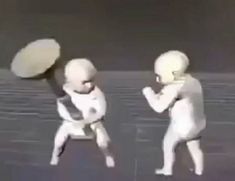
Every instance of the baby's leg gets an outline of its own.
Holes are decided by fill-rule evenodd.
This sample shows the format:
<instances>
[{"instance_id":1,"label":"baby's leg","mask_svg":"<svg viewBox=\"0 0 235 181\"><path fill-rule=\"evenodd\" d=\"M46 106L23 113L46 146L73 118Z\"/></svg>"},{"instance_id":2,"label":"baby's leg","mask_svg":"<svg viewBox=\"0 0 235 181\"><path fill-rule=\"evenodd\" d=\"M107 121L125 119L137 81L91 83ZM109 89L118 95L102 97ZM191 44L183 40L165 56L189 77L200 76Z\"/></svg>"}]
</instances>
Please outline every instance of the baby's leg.
<instances>
[{"instance_id":1,"label":"baby's leg","mask_svg":"<svg viewBox=\"0 0 235 181\"><path fill-rule=\"evenodd\" d=\"M163 144L162 149L163 147L164 163L164 164L162 168L161 169L157 169L155 170L155 174L168 175L172 175L173 173L173 165L175 161L175 149L177 145L181 140L177 133L175 133L173 129L170 127L169 127L164 137Z\"/></svg>"},{"instance_id":2,"label":"baby's leg","mask_svg":"<svg viewBox=\"0 0 235 181\"><path fill-rule=\"evenodd\" d=\"M202 151L200 147L200 139L196 139L198 140L192 140L187 142L187 146L189 150L191 156L193 160L195 167L195 174L200 175L202 175L204 168L204 156Z\"/></svg>"},{"instance_id":3,"label":"baby's leg","mask_svg":"<svg viewBox=\"0 0 235 181\"><path fill-rule=\"evenodd\" d=\"M51 159L50 164L53 165L57 165L59 161L59 157L62 151L63 147L64 147L69 135L68 128L66 123L63 123L59 128L56 133L54 141L54 146Z\"/></svg>"},{"instance_id":4,"label":"baby's leg","mask_svg":"<svg viewBox=\"0 0 235 181\"><path fill-rule=\"evenodd\" d=\"M97 123L91 125L91 127L95 132L96 136L96 140L97 144L101 150L105 158L106 162L106 166L109 167L114 167L115 165L114 157L110 151L110 139L106 130L101 122L97 122Z\"/></svg>"}]
</instances>

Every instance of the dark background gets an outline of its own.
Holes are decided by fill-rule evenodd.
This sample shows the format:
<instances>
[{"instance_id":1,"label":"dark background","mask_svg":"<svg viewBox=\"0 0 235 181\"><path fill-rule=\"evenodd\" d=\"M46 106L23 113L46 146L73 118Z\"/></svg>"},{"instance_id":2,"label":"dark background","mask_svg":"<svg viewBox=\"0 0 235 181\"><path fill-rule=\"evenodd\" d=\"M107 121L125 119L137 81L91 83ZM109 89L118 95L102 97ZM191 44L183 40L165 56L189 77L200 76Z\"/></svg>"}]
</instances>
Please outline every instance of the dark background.
<instances>
[{"instance_id":1,"label":"dark background","mask_svg":"<svg viewBox=\"0 0 235 181\"><path fill-rule=\"evenodd\" d=\"M151 70L154 59L161 53L170 49L178 49L186 52L192 60L192 71L197 72L234 72L235 68L235 62L234 58L235 52L234 44L235 28L235 0L209 0L205 1L191 0L99 0L9 0L0 0L0 66L9 68L9 64L16 51L27 43L36 39L51 37L56 38L62 47L62 60L68 60L75 57L87 57L93 60L100 70Z\"/></svg>"}]
</instances>

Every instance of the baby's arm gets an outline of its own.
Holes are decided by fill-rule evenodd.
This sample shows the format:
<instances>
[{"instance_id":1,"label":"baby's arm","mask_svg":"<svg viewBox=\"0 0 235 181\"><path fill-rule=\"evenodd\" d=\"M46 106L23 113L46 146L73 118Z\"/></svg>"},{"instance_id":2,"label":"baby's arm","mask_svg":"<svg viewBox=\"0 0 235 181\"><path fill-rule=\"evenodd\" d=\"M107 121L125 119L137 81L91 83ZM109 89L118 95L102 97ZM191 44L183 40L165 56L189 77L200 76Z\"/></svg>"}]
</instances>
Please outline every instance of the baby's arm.
<instances>
[{"instance_id":1,"label":"baby's arm","mask_svg":"<svg viewBox=\"0 0 235 181\"><path fill-rule=\"evenodd\" d=\"M177 97L179 92L179 90L181 86L176 84L174 86L174 84L172 85L168 85L163 88L160 92L156 94L152 89L151 87L145 87L142 92L146 98L148 103L153 110L159 113L161 113L167 109L174 101Z\"/></svg>"}]
</instances>

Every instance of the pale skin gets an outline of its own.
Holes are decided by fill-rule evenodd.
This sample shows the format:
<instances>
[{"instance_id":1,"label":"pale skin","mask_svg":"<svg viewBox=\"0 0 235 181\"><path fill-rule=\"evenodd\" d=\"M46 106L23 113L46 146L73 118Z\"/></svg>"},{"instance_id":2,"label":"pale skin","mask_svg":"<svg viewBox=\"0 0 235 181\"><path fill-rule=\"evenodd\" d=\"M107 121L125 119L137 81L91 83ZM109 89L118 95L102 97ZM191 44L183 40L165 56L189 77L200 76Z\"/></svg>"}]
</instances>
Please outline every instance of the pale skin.
<instances>
[{"instance_id":1,"label":"pale skin","mask_svg":"<svg viewBox=\"0 0 235 181\"><path fill-rule=\"evenodd\" d=\"M115 163L114 158L109 150L110 140L109 136L106 130L103 125L100 121L96 122L94 121L100 120L105 115L106 109L106 102L103 93L98 89L97 89L94 100L88 100L81 104L80 99L81 95L80 98L68 85L64 85L64 90L72 97L72 101L79 109L83 110L84 119L79 121L74 121L65 110L63 107L64 106L57 101L57 108L60 115L64 120L59 128L56 133L54 141L54 147L50 164L53 165L57 165L59 161L59 157L63 147L66 143L69 137L78 136L84 136L83 128L88 124L94 133L96 138L96 142L98 146L101 150L105 158L105 162L107 167L114 167ZM84 107L78 107L82 105Z\"/></svg>"},{"instance_id":2,"label":"pale skin","mask_svg":"<svg viewBox=\"0 0 235 181\"><path fill-rule=\"evenodd\" d=\"M203 153L200 147L200 139L194 139L200 132L204 127L204 120L200 121L201 117L199 115L200 119L196 117L194 118L186 116L192 114L187 114L187 110L197 110L197 106L195 103L195 108L193 101L191 102L188 100L194 100L193 94L188 93L185 95L186 99L174 105L174 102L182 88L185 83L178 83L174 84L174 83L165 85L163 89L157 94L153 91L151 87L145 87L142 92L146 99L150 107L157 113L161 113L167 109L172 108L170 118L171 116L170 124L164 137L162 145L163 153L164 154L163 161L164 163L162 169L155 169L155 174L157 174L169 176L173 174L173 165L175 161L175 149L178 144L183 141L186 142L189 151L195 166L195 170L194 171L196 175L202 175L204 168L204 158ZM200 94L200 86L199 89L196 80L195 82L196 90L198 89ZM191 91L187 86L186 91ZM193 84L194 86L194 79L192 79ZM191 109L187 109L188 106ZM186 115L182 117L179 116Z\"/></svg>"}]
</instances>

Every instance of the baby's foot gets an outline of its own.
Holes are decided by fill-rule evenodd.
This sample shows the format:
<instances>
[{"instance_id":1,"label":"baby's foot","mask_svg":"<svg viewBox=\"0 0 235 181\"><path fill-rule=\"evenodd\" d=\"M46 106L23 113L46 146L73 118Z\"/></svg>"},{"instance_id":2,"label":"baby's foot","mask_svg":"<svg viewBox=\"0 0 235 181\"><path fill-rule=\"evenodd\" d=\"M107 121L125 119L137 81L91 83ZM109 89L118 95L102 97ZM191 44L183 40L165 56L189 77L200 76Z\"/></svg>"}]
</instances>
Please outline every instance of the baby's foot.
<instances>
[{"instance_id":1,"label":"baby's foot","mask_svg":"<svg viewBox=\"0 0 235 181\"><path fill-rule=\"evenodd\" d=\"M107 156L105 159L106 163L106 166L110 168L110 167L114 167L115 166L115 162L113 157L111 156Z\"/></svg>"},{"instance_id":2,"label":"baby's foot","mask_svg":"<svg viewBox=\"0 0 235 181\"><path fill-rule=\"evenodd\" d=\"M59 157L53 157L50 162L50 165L58 165L59 161Z\"/></svg>"},{"instance_id":3,"label":"baby's foot","mask_svg":"<svg viewBox=\"0 0 235 181\"><path fill-rule=\"evenodd\" d=\"M160 175L171 176L173 174L172 171L173 170L170 170L162 168L163 169L156 169L155 172L156 175Z\"/></svg>"},{"instance_id":4,"label":"baby's foot","mask_svg":"<svg viewBox=\"0 0 235 181\"><path fill-rule=\"evenodd\" d=\"M199 176L202 175L203 171L202 169L195 169L195 174Z\"/></svg>"}]
</instances>

